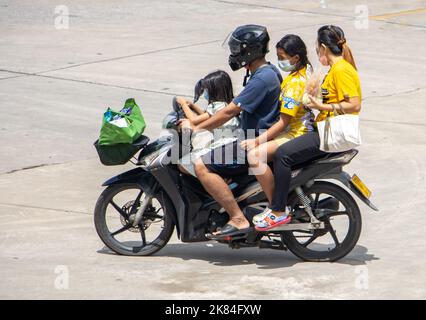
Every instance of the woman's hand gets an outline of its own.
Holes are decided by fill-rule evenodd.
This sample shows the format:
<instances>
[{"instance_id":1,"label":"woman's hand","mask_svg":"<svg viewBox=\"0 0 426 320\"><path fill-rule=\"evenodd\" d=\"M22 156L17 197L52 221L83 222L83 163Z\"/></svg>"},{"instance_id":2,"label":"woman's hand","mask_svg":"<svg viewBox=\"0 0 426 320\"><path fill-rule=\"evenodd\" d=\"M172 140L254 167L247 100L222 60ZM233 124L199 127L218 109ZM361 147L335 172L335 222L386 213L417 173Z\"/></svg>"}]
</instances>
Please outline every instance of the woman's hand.
<instances>
[{"instance_id":1,"label":"woman's hand","mask_svg":"<svg viewBox=\"0 0 426 320\"><path fill-rule=\"evenodd\" d=\"M258 146L258 142L257 139L247 139L240 142L240 144L241 148L248 151Z\"/></svg>"},{"instance_id":2,"label":"woman's hand","mask_svg":"<svg viewBox=\"0 0 426 320\"><path fill-rule=\"evenodd\" d=\"M310 102L307 106L312 109L316 109L321 111L324 110L328 110L319 99L311 95L308 95Z\"/></svg>"},{"instance_id":3,"label":"woman's hand","mask_svg":"<svg viewBox=\"0 0 426 320\"><path fill-rule=\"evenodd\" d=\"M318 90L319 92L320 82L320 75L317 73L313 73L315 74L311 75L306 82L306 93L313 96L317 96Z\"/></svg>"}]
</instances>

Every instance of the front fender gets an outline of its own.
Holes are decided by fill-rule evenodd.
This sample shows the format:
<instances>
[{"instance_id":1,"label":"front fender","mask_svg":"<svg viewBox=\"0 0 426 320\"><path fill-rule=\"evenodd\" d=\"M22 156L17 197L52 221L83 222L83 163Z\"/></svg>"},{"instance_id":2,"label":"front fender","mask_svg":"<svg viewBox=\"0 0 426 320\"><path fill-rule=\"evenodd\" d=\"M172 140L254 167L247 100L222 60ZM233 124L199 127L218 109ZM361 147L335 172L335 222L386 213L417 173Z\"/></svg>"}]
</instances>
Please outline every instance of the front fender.
<instances>
[{"instance_id":1,"label":"front fender","mask_svg":"<svg viewBox=\"0 0 426 320\"><path fill-rule=\"evenodd\" d=\"M136 168L128 171L127 171L111 178L106 181L101 185L104 186L108 186L116 184L127 183L135 183L139 184L143 187L148 187L152 184L152 180L155 179L150 172L148 172L139 167Z\"/></svg>"}]
</instances>

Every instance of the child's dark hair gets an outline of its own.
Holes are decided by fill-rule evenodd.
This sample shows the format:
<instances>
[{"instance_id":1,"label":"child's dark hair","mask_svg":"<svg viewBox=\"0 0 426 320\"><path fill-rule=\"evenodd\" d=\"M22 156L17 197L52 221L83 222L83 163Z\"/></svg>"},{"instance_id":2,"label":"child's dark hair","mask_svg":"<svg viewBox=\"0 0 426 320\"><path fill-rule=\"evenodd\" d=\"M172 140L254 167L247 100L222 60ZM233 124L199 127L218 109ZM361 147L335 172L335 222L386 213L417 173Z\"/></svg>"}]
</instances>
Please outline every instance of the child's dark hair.
<instances>
[{"instance_id":1,"label":"child's dark hair","mask_svg":"<svg viewBox=\"0 0 426 320\"><path fill-rule=\"evenodd\" d=\"M294 72L298 71L302 69L308 65L311 65L308 58L306 46L302 39L298 36L293 34L288 34L283 37L276 45L277 50L279 48L285 51L285 53L292 57L296 55L299 55L299 60L295 66Z\"/></svg>"},{"instance_id":2,"label":"child's dark hair","mask_svg":"<svg viewBox=\"0 0 426 320\"><path fill-rule=\"evenodd\" d=\"M232 82L229 74L222 70L218 70L208 74L203 78L199 80L195 86L194 95L194 102L198 101L204 90L207 89L208 93L209 99L208 103L217 102L224 102L229 104L234 99Z\"/></svg>"},{"instance_id":3,"label":"child's dark hair","mask_svg":"<svg viewBox=\"0 0 426 320\"><path fill-rule=\"evenodd\" d=\"M322 27L318 31L317 41L320 45L324 44L334 55L341 56L347 61L356 69L356 65L351 51L349 47L346 42L345 36L343 31L340 27L332 25L327 25Z\"/></svg>"}]
</instances>

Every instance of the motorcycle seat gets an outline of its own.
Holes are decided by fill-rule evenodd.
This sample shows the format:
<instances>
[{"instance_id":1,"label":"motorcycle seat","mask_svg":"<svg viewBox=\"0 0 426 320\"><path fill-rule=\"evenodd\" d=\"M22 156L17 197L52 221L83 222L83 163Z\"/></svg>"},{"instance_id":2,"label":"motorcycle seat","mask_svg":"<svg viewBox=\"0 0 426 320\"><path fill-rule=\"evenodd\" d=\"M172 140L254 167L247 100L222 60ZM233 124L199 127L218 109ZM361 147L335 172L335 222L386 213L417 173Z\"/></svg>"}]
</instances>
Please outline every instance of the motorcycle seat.
<instances>
[{"instance_id":1,"label":"motorcycle seat","mask_svg":"<svg viewBox=\"0 0 426 320\"><path fill-rule=\"evenodd\" d=\"M334 153L327 153L303 163L297 165L292 169L295 170L300 169L309 166L320 164L328 160L331 162L333 159L337 159L340 158L345 155L351 155L355 156L358 152L356 149L352 149L347 151ZM335 162L338 163L340 162Z\"/></svg>"}]
</instances>

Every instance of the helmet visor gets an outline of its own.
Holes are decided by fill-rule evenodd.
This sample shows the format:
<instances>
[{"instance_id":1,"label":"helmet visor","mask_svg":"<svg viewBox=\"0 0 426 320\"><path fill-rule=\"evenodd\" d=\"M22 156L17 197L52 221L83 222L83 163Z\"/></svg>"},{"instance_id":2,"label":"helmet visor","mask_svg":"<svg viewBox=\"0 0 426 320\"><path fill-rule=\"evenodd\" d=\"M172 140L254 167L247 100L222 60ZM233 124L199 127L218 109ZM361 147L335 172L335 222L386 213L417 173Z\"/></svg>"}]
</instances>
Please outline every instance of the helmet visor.
<instances>
[{"instance_id":1,"label":"helmet visor","mask_svg":"<svg viewBox=\"0 0 426 320\"><path fill-rule=\"evenodd\" d=\"M242 49L241 45L241 41L232 36L232 33L229 37L228 44L230 51L232 55L237 55L241 54L241 49Z\"/></svg>"}]
</instances>

